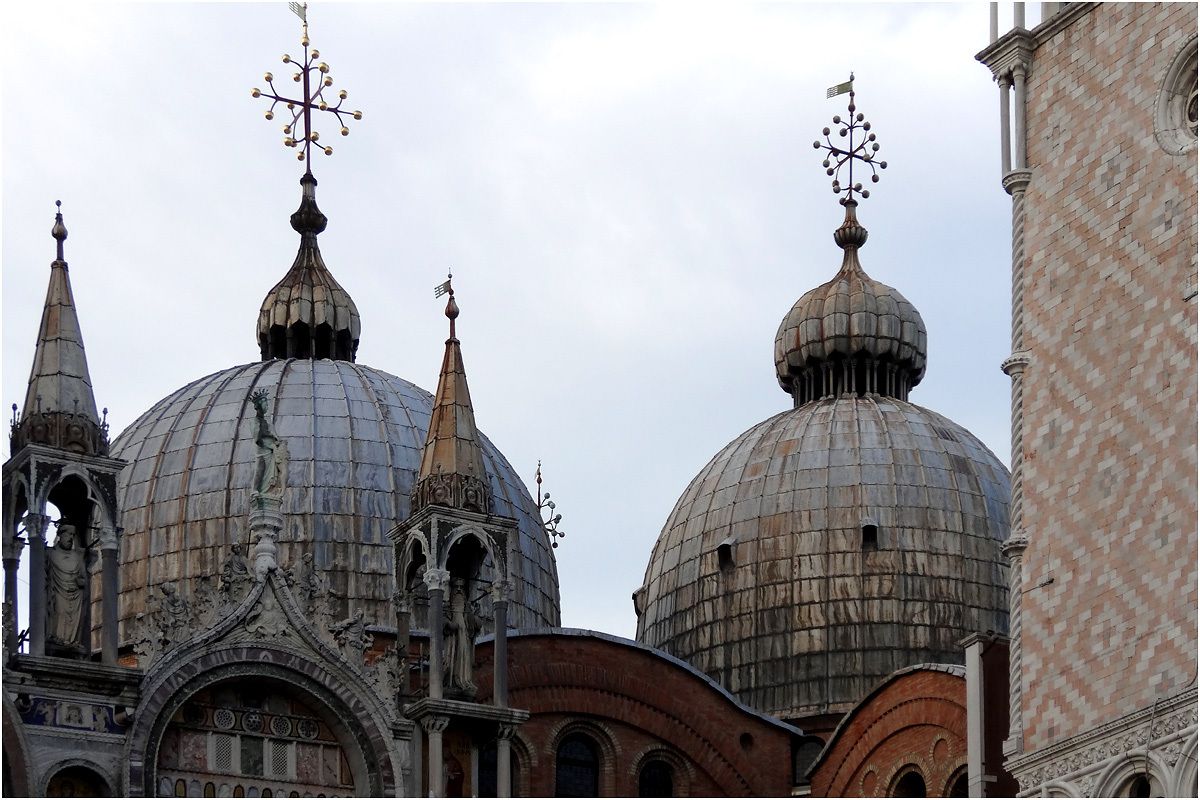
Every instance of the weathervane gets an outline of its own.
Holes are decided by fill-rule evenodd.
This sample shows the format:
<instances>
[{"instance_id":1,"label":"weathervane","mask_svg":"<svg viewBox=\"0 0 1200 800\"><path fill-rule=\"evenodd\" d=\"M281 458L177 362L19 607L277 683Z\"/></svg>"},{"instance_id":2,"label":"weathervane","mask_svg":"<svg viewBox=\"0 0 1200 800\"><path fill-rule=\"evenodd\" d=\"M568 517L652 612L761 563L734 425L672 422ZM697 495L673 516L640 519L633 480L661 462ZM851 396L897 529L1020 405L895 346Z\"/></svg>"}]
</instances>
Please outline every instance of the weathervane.
<instances>
[{"instance_id":1,"label":"weathervane","mask_svg":"<svg viewBox=\"0 0 1200 800\"><path fill-rule=\"evenodd\" d=\"M330 112L336 116L341 127L339 132L346 137L349 133L345 117L361 120L362 112L357 110L350 112L341 108L348 95L345 89L338 91L336 105L329 105L323 96L324 90L332 86L333 80L329 74L329 66L324 62L316 62L320 55L317 49L309 50L309 43L306 14L307 4L292 2L288 6L302 21L302 43L304 54L302 61L296 61L286 54L281 57L284 64L294 64L301 69L293 75L293 81L302 83L303 99L283 97L274 86L272 73L267 72L264 77L271 91L265 92L255 87L252 91L252 98L265 97L274 100L264 116L269 120L274 119L274 108L280 103L286 104L286 109L292 113L292 120L283 127L284 145L291 148L302 147L296 159L306 161L306 171L311 171L311 147L315 144L323 150L326 155L332 155L333 147L318 145L319 133L313 129L311 115L314 110ZM296 139L297 127L302 123L303 135ZM312 86L314 76L317 86L314 94Z\"/></svg>"},{"instance_id":2,"label":"weathervane","mask_svg":"<svg viewBox=\"0 0 1200 800\"><path fill-rule=\"evenodd\" d=\"M558 548L557 539L566 537L566 533L557 529L562 518L561 514L555 514L556 505L548 492L542 494L542 484L541 463L539 459L535 479L537 488L536 492L538 499L538 508L543 528L551 540L552 548Z\"/></svg>"},{"instance_id":3,"label":"weathervane","mask_svg":"<svg viewBox=\"0 0 1200 800\"><path fill-rule=\"evenodd\" d=\"M871 132L871 122L865 121L862 112L856 113L853 86L854 77L852 72L849 80L828 89L827 98L848 92L850 97L848 108L849 118L844 120L838 115L833 115L832 122L841 126L839 137L850 137L845 149L834 145L830 138L831 130L828 126L822 130L826 144L814 140L814 148L828 150L828 156L822 163L828 175L833 176L832 187L834 193L839 194L845 192L845 197L838 199L841 204L852 202L855 194L859 194L864 199L870 197L870 191L863 188L862 184L854 182L854 163L856 159L871 168L871 182L878 182L880 177L876 167L880 170L886 169L888 162L877 160L875 156L880 146L876 141L876 135ZM848 179L844 187L840 181L840 174L843 166L848 167ZM856 146L855 131L860 131L866 135Z\"/></svg>"}]
</instances>

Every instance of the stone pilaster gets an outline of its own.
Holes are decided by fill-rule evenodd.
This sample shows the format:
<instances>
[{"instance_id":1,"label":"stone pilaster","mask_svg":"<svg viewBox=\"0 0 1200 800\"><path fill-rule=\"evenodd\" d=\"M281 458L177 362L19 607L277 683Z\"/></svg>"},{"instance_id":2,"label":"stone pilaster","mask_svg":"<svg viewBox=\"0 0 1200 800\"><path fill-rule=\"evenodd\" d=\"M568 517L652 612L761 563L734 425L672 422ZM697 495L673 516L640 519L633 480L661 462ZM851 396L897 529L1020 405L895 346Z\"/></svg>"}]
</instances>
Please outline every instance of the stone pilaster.
<instances>
[{"instance_id":1,"label":"stone pilaster","mask_svg":"<svg viewBox=\"0 0 1200 800\"><path fill-rule=\"evenodd\" d=\"M40 656L45 655L47 611L45 549L45 537L50 521L48 515L31 513L26 515L25 522L27 540L30 548L30 570L29 574L30 588L30 607L29 650L31 655Z\"/></svg>"},{"instance_id":2,"label":"stone pilaster","mask_svg":"<svg viewBox=\"0 0 1200 800\"><path fill-rule=\"evenodd\" d=\"M101 649L102 663L116 666L118 657L118 606L119 584L118 545L118 533L116 529L108 526L102 529L100 537L101 562Z\"/></svg>"}]
</instances>

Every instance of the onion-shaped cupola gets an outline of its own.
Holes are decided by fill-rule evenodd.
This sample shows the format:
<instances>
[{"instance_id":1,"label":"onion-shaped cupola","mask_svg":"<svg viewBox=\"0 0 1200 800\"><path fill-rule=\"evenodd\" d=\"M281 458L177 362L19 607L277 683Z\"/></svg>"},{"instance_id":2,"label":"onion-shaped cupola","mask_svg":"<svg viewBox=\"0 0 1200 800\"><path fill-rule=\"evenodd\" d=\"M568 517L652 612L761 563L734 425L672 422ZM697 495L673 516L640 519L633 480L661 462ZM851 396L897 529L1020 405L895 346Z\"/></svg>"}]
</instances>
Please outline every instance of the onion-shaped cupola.
<instances>
[{"instance_id":1,"label":"onion-shaped cupola","mask_svg":"<svg viewBox=\"0 0 1200 800\"><path fill-rule=\"evenodd\" d=\"M293 265L281 281L268 292L260 310L257 333L262 359L283 358L309 358L354 361L360 334L360 317L354 301L334 278L324 263L316 238L327 226L327 218L318 208L315 198L316 178L308 171L301 180L303 191L300 207L291 215L291 225L301 236L301 244Z\"/></svg>"},{"instance_id":2,"label":"onion-shaped cupola","mask_svg":"<svg viewBox=\"0 0 1200 800\"><path fill-rule=\"evenodd\" d=\"M926 328L918 311L900 292L869 277L860 264L858 252L867 240L867 230L857 221L855 199L846 199L844 223L834 232L835 241L844 251L842 266L832 280L805 293L782 320L775 341L776 374L783 389L793 396L796 406L825 397L848 393L885 395L906 401L910 390L923 378L926 361Z\"/></svg>"}]
</instances>

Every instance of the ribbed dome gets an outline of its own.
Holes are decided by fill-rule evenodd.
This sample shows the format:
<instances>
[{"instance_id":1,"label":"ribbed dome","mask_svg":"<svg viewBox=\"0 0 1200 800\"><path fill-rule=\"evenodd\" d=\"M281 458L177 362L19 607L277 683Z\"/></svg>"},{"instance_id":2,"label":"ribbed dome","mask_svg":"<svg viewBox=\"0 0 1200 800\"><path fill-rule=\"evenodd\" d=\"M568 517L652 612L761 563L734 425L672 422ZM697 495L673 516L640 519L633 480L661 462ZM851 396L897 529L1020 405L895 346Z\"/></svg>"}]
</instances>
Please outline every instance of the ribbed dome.
<instances>
[{"instance_id":1,"label":"ribbed dome","mask_svg":"<svg viewBox=\"0 0 1200 800\"><path fill-rule=\"evenodd\" d=\"M686 488L658 538L635 603L640 610L637 639L687 661L719 681L750 706L785 719L846 710L893 670L920 662L962 662L957 640L973 631L1007 631L1006 577L999 546L1008 534L1009 476L995 456L968 431L934 412L890 397L842 395L783 412L750 429L721 450Z\"/></svg>"},{"instance_id":2,"label":"ribbed dome","mask_svg":"<svg viewBox=\"0 0 1200 800\"><path fill-rule=\"evenodd\" d=\"M354 361L360 337L360 317L354 301L336 280L326 266L317 245L317 235L325 229L328 220L317 206L315 199L316 180L309 172L301 180L303 191L301 206L291 217L292 227L301 234L301 245L292 267L268 293L261 306L256 332L262 358L325 358Z\"/></svg>"},{"instance_id":3,"label":"ribbed dome","mask_svg":"<svg viewBox=\"0 0 1200 800\"><path fill-rule=\"evenodd\" d=\"M926 329L919 312L896 290L867 276L859 262L858 250L867 240L867 230L857 222L854 201L848 201L844 223L835 233L835 241L844 249L843 264L832 280L804 294L782 320L775 342L775 362L779 384L794 397L797 405L822 397L847 392L888 396L907 400L908 391L923 378L926 361Z\"/></svg>"},{"instance_id":4,"label":"ribbed dome","mask_svg":"<svg viewBox=\"0 0 1200 800\"><path fill-rule=\"evenodd\" d=\"M148 589L176 579L218 575L231 543L247 541L248 495L254 469L253 412L247 398L258 388L269 392L276 433L287 442L290 458L283 510L286 520L280 543L281 564L297 564L303 552L312 551L317 565L328 570L332 591L344 598L341 610L363 608L369 621L393 626L393 548L385 533L406 517L432 410L432 395L407 381L369 367L344 361L280 359L229 368L191 383L157 403L118 437L111 447L114 456L128 461L117 491L123 518L121 619L127 621L145 608ZM480 433L485 469L492 493L494 513L518 519L520 533L510 554L514 585L508 618L515 628L559 624L559 591L555 563L533 499L502 454Z\"/></svg>"}]
</instances>

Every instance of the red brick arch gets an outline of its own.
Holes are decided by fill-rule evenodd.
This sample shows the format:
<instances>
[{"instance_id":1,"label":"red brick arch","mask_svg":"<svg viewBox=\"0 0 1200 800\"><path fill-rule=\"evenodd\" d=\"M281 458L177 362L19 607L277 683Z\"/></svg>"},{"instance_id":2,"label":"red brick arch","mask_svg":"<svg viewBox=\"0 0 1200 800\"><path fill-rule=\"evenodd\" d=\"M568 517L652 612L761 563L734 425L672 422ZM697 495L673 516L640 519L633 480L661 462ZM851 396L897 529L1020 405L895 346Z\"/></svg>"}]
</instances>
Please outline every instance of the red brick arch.
<instances>
[{"instance_id":1,"label":"red brick arch","mask_svg":"<svg viewBox=\"0 0 1200 800\"><path fill-rule=\"evenodd\" d=\"M602 728L624 760L602 778L602 786L620 796L637 796L637 774L628 763L646 752L660 752L674 762L692 795L736 795L783 796L791 793L791 742L801 732L748 708L692 668L660 652L633 642L590 632L557 630L509 636L509 697L511 706L530 710L532 718L521 726L520 734L543 759L552 759L557 734L576 721ZM491 695L491 646L486 642L477 647L479 700L487 703ZM552 784L530 786L534 794L552 794Z\"/></svg>"},{"instance_id":2,"label":"red brick arch","mask_svg":"<svg viewBox=\"0 0 1200 800\"><path fill-rule=\"evenodd\" d=\"M884 796L905 767L917 767L932 797L949 786L951 777L966 763L966 738L965 680L960 668L941 665L928 665L900 671L886 680L843 719L810 772L813 796Z\"/></svg>"}]
</instances>

